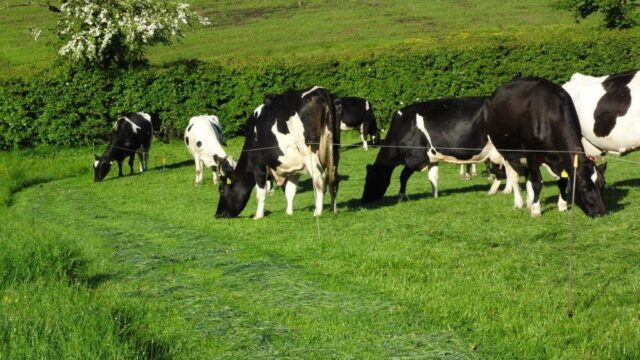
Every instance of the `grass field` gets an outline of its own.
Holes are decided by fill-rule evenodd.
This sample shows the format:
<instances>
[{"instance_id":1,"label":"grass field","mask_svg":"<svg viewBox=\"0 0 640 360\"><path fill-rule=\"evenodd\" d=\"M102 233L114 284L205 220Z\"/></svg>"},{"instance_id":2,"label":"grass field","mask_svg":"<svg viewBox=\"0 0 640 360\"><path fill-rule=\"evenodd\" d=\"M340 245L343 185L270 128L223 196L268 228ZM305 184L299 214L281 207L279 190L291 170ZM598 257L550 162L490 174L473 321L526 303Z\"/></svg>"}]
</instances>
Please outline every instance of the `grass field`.
<instances>
[{"instance_id":1,"label":"grass field","mask_svg":"<svg viewBox=\"0 0 640 360\"><path fill-rule=\"evenodd\" d=\"M112 175L102 183L92 183L91 149L62 150L52 153L47 149L0 154L1 216L0 236L4 249L0 254L0 302L0 358L566 358L640 358L640 271L637 266L640 192L637 166L609 159L606 198L610 213L601 219L589 219L577 210L574 284L575 316L567 319L567 233L570 216L555 211L556 188L549 183L543 190L543 217L532 220L526 210L513 210L511 195L486 196L489 183L484 178L462 181L453 165L442 165L440 180L441 198L432 199L425 174L417 174L409 181L409 202L396 203L398 170L384 202L368 208L359 207L365 164L372 161L377 151L356 148L343 151L339 170L344 177L339 192L339 214L325 213L317 222L312 216L312 192L308 178L303 178L291 218L285 215L285 197L280 189L267 198L267 216L258 222L249 218L255 210L254 197L239 219L217 221L212 217L217 201L217 190L210 181L199 187L193 185L194 169L185 147L177 141L169 145L155 143L152 149L152 170L144 174L119 178ZM242 139L230 141L230 153L238 157ZM356 143L356 137L350 134L343 143ZM639 154L625 158L640 160Z\"/></svg>"},{"instance_id":2,"label":"grass field","mask_svg":"<svg viewBox=\"0 0 640 360\"><path fill-rule=\"evenodd\" d=\"M359 56L383 49L421 49L436 46L464 46L471 42L511 40L521 42L589 34L594 31L597 18L579 25L573 22L570 14L551 9L549 0L508 1L492 0L432 0L427 2L419 0L386 1L378 0L356 1L305 0L303 6L298 6L298 0L216 1L193 0L193 6L212 20L212 26L206 28L198 27L188 32L183 42L169 47L161 46L151 49L148 55L154 64L183 59L217 60L234 64L246 64L283 59L301 60L315 58L325 59ZM31 28L49 29L55 23L56 15L44 6L31 5L27 0L7 0L0 3L0 75L29 75L36 69L50 66L56 54L52 35L45 30L37 42L28 34Z\"/></svg>"}]
</instances>

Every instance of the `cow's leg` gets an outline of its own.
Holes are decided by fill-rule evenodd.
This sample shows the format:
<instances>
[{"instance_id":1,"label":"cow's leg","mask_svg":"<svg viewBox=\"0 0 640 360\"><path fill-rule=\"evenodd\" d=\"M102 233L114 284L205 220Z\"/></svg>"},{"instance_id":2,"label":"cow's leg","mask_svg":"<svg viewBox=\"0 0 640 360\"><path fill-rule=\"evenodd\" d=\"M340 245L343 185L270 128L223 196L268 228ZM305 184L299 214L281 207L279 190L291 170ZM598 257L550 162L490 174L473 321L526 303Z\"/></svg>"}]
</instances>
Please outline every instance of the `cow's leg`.
<instances>
[{"instance_id":1,"label":"cow's leg","mask_svg":"<svg viewBox=\"0 0 640 360\"><path fill-rule=\"evenodd\" d=\"M135 157L135 153L133 153L133 154L129 156L128 165L129 163L130 171L131 176L134 172L133 168Z\"/></svg>"},{"instance_id":2,"label":"cow's leg","mask_svg":"<svg viewBox=\"0 0 640 360\"><path fill-rule=\"evenodd\" d=\"M140 173L144 172L145 168L144 163L144 159L145 153L143 152L139 152L138 155L139 163L139 167Z\"/></svg>"},{"instance_id":3,"label":"cow's leg","mask_svg":"<svg viewBox=\"0 0 640 360\"><path fill-rule=\"evenodd\" d=\"M568 203L566 199L567 193L566 193L568 181L568 178L561 177L557 182L557 184L559 191L559 196L557 205L560 212L565 212L568 208Z\"/></svg>"},{"instance_id":4,"label":"cow's leg","mask_svg":"<svg viewBox=\"0 0 640 360\"><path fill-rule=\"evenodd\" d=\"M459 175L464 178L466 178L466 175L467 171L466 164L461 164L460 166Z\"/></svg>"},{"instance_id":5,"label":"cow's leg","mask_svg":"<svg viewBox=\"0 0 640 360\"><path fill-rule=\"evenodd\" d=\"M500 185L501 185L501 181L496 177L494 177L493 182L488 193L490 195L491 195L495 194L498 190Z\"/></svg>"},{"instance_id":6,"label":"cow's leg","mask_svg":"<svg viewBox=\"0 0 640 360\"><path fill-rule=\"evenodd\" d=\"M256 214L255 214L253 219L256 220L263 218L264 216L265 201L266 195L266 186L261 187L258 185L256 185L256 191L257 207Z\"/></svg>"},{"instance_id":7,"label":"cow's leg","mask_svg":"<svg viewBox=\"0 0 640 360\"><path fill-rule=\"evenodd\" d=\"M143 168L145 172L148 168L149 153L150 147L149 149L148 147L144 149L144 166Z\"/></svg>"},{"instance_id":8,"label":"cow's leg","mask_svg":"<svg viewBox=\"0 0 640 360\"><path fill-rule=\"evenodd\" d=\"M118 164L119 172L118 176L123 176L122 167L122 161L124 160L118 160L117 162Z\"/></svg>"},{"instance_id":9,"label":"cow's leg","mask_svg":"<svg viewBox=\"0 0 640 360\"><path fill-rule=\"evenodd\" d=\"M329 185L329 186L331 197L331 203L332 211L335 213L333 214L337 213L337 196L339 185L339 181L338 176L336 173L336 177Z\"/></svg>"},{"instance_id":10,"label":"cow's leg","mask_svg":"<svg viewBox=\"0 0 640 360\"><path fill-rule=\"evenodd\" d=\"M323 208L323 200L325 185L324 177L322 169L320 168L320 164L317 153L312 153L305 157L305 165L308 171L312 177L312 181L314 189L315 197L315 207L314 216L320 216L322 212Z\"/></svg>"},{"instance_id":11,"label":"cow's leg","mask_svg":"<svg viewBox=\"0 0 640 360\"><path fill-rule=\"evenodd\" d=\"M398 196L398 200L401 201L407 200L409 199L406 194L406 188L408 180L410 177L415 171L415 170L407 166L405 166L402 171L400 177L400 190Z\"/></svg>"},{"instance_id":12,"label":"cow's leg","mask_svg":"<svg viewBox=\"0 0 640 360\"><path fill-rule=\"evenodd\" d=\"M540 217L541 213L540 194L542 186L542 177L540 171L538 167L531 166L529 169L529 176L528 183L530 183L531 189L533 194L532 203L530 207L532 217Z\"/></svg>"},{"instance_id":13,"label":"cow's leg","mask_svg":"<svg viewBox=\"0 0 640 360\"><path fill-rule=\"evenodd\" d=\"M364 123L360 128L360 135L362 142L364 150L368 150L368 147L367 142L365 137L364 128Z\"/></svg>"},{"instance_id":14,"label":"cow's leg","mask_svg":"<svg viewBox=\"0 0 640 360\"><path fill-rule=\"evenodd\" d=\"M202 184L203 174L203 163L198 155L195 158L195 183L196 185L200 185ZM215 179L214 177L214 181L215 183Z\"/></svg>"},{"instance_id":15,"label":"cow's leg","mask_svg":"<svg viewBox=\"0 0 640 360\"><path fill-rule=\"evenodd\" d=\"M533 185L530 179L527 179L526 182L526 189L527 195L526 204L527 208L530 208L534 201L534 194Z\"/></svg>"},{"instance_id":16,"label":"cow's leg","mask_svg":"<svg viewBox=\"0 0 640 360\"><path fill-rule=\"evenodd\" d=\"M437 163L433 164L429 165L428 173L428 177L432 187L432 196L435 198L439 197L438 196L438 187L437 189L438 176L439 172Z\"/></svg>"},{"instance_id":17,"label":"cow's leg","mask_svg":"<svg viewBox=\"0 0 640 360\"><path fill-rule=\"evenodd\" d=\"M477 170L476 165L477 164L473 163L469 166L471 167L471 177L476 177L477 175Z\"/></svg>"},{"instance_id":18,"label":"cow's leg","mask_svg":"<svg viewBox=\"0 0 640 360\"><path fill-rule=\"evenodd\" d=\"M291 176L286 180L285 187L285 194L287 202L287 206L286 213L288 215L293 215L293 201L297 191L299 177L295 176Z\"/></svg>"},{"instance_id":19,"label":"cow's leg","mask_svg":"<svg viewBox=\"0 0 640 360\"><path fill-rule=\"evenodd\" d=\"M509 162L505 161L504 164L507 177L507 183L510 184L513 190L514 200L514 208L518 209L523 207L523 203L518 182L518 178L519 176L516 170L511 166Z\"/></svg>"}]
</instances>

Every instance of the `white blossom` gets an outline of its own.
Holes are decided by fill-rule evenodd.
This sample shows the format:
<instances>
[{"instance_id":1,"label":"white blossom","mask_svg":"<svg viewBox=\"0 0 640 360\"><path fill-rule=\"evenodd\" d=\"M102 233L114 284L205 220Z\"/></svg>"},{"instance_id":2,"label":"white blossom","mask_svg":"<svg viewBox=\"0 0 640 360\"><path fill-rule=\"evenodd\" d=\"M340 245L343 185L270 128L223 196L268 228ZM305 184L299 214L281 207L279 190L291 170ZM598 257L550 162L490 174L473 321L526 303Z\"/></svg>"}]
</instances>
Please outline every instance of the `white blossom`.
<instances>
[{"instance_id":1,"label":"white blossom","mask_svg":"<svg viewBox=\"0 0 640 360\"><path fill-rule=\"evenodd\" d=\"M108 56L115 57L142 58L144 46L170 42L172 37L183 37L182 27L196 22L205 26L211 25L209 19L198 14L191 9L189 4L183 3L173 3L160 0L69 0L60 7L61 13L57 31L58 35L64 42L58 52L61 56L67 56L75 61L95 62L100 63ZM39 34L32 30L32 36L37 38Z\"/></svg>"}]
</instances>

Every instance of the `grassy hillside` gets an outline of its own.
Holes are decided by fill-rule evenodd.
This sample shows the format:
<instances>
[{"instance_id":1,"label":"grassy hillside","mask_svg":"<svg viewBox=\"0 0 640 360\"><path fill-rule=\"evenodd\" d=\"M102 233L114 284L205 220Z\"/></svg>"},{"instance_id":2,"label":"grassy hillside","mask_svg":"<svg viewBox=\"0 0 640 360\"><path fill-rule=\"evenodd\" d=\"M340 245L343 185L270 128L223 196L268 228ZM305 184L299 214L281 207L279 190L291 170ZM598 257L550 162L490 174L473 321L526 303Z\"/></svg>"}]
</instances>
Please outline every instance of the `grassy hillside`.
<instances>
[{"instance_id":1,"label":"grassy hillside","mask_svg":"<svg viewBox=\"0 0 640 360\"><path fill-rule=\"evenodd\" d=\"M358 203L363 187L365 164L372 161L377 150L350 149L343 151L340 169L345 178L340 187L338 214L325 213L317 222L312 216L312 191L307 177L295 201L293 217L285 216L285 196L279 190L267 198L267 218L257 222L250 218L255 209L254 197L238 220L213 220L218 194L210 181L200 187L193 186L194 168L182 143L153 144L151 171L142 175L108 179L98 185L90 180L91 149L64 150L55 155L40 150L0 155L0 175L9 207L3 207L0 238L7 249L0 254L2 275L0 317L0 358L120 358L124 357L171 358L638 358L640 346L638 245L637 241L640 194L636 165L610 159L606 200L610 213L604 218L590 220L577 210L575 254L575 316L566 318L567 238L569 215L555 211L556 189L550 182L543 190L543 217L533 220L525 210L513 210L511 195L486 196L487 180L462 181L455 166L442 166L440 180L441 197L433 200L424 174L417 174L409 181L409 202L396 203L398 170L384 202L364 209ZM237 157L243 139L232 139L229 151ZM355 143L356 136L348 136L344 143ZM639 154L626 158L640 160Z\"/></svg>"},{"instance_id":2,"label":"grassy hillside","mask_svg":"<svg viewBox=\"0 0 640 360\"><path fill-rule=\"evenodd\" d=\"M149 56L154 64L186 58L194 58L244 64L283 58L317 58L357 56L374 50L404 48L419 49L438 45L461 46L471 42L511 39L515 41L534 41L538 39L589 33L594 30L593 22L578 25L572 22L570 14L550 9L549 0L514 1L488 0L433 0L355 1L306 0L300 7L297 0L215 1L193 0L192 5L212 20L212 27L196 28L189 32L182 43L171 46L161 46L151 49ZM29 34L29 28L49 29L55 22L55 14L27 0L5 0L0 5L0 75L28 74L35 68L50 66L55 56L54 38L45 31L36 43Z\"/></svg>"}]
</instances>

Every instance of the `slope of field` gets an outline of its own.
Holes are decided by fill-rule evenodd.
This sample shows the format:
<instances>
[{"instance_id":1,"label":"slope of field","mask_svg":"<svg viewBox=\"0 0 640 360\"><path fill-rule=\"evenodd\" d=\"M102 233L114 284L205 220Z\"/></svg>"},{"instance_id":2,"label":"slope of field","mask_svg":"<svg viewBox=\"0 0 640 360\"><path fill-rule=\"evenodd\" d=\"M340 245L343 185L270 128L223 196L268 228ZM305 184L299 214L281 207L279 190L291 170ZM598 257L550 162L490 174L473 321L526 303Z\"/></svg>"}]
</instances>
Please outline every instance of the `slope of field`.
<instances>
[{"instance_id":1,"label":"slope of field","mask_svg":"<svg viewBox=\"0 0 640 360\"><path fill-rule=\"evenodd\" d=\"M409 202L396 203L398 170L385 200L366 209L359 206L366 164L372 162L377 150L347 149L342 153L338 215L326 213L316 221L312 216L312 192L308 178L304 178L294 205L294 216L285 216L285 197L280 189L267 198L267 218L256 222L250 218L255 209L254 197L239 219L217 220L213 218L218 195L210 181L200 187L193 186L193 165L182 143L155 144L152 149L152 169L148 173L92 183L91 149L63 150L55 156L39 150L0 155L2 182L12 185L3 195L10 205L1 210L12 226L0 228L0 237L10 250L3 253L4 281L0 310L0 357L61 358L90 357L202 358L636 358L640 356L640 319L638 247L640 188L637 165L610 159L605 200L611 213L601 219L589 219L577 210L574 272L574 318L567 318L567 231L571 215L555 211L557 191L551 182L543 188L543 217L533 220L525 210L513 210L511 195L487 196L488 183L484 178L462 181L453 165L441 166L440 198L432 199L425 174L417 174L409 181ZM17 260L24 243L51 249ZM63 269L60 280L49 280L47 261ZM232 139L229 152L237 157L243 139ZM354 143L357 137L349 135L343 143ZM33 324L33 314L41 314L41 320ZM625 158L640 160L639 154Z\"/></svg>"},{"instance_id":2,"label":"slope of field","mask_svg":"<svg viewBox=\"0 0 640 360\"><path fill-rule=\"evenodd\" d=\"M355 1L306 0L300 7L297 0L215 1L193 0L193 7L212 20L212 26L206 28L198 27L189 32L182 43L171 46L160 46L149 50L151 62L158 63L187 58L245 64L284 58L339 58L368 53L373 50L404 48L418 49L441 45L463 46L470 42L499 40L532 41L592 32L594 20L578 25L572 22L570 14L551 9L548 0L513 1L489 0L436 0L432 1L410 0L385 1L381 0ZM27 74L38 68L50 66L55 56L54 37L47 31L55 22L56 14L47 10L43 2L20 0L6 0L0 7L0 75L14 75ZM32 28L44 29L38 41L33 40L28 31Z\"/></svg>"}]
</instances>

